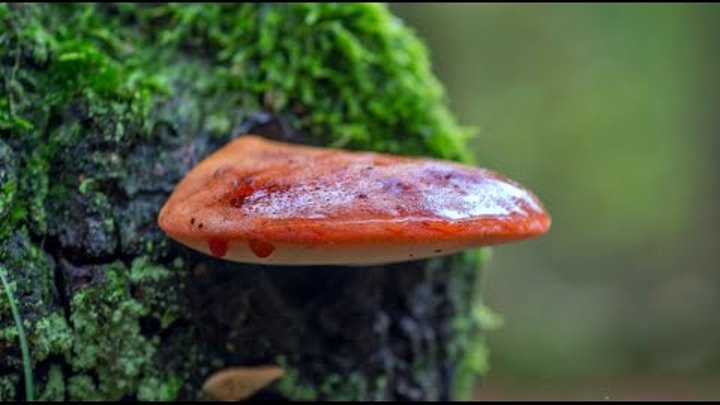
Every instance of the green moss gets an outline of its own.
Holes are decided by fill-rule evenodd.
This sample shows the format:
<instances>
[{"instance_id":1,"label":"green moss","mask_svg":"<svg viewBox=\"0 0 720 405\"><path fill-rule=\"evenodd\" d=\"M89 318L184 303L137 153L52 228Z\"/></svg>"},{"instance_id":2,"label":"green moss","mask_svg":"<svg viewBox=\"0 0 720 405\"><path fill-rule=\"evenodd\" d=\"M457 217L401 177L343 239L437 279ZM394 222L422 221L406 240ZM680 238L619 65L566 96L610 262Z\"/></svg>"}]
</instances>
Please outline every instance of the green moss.
<instances>
[{"instance_id":1,"label":"green moss","mask_svg":"<svg viewBox=\"0 0 720 405\"><path fill-rule=\"evenodd\" d=\"M46 381L42 384L44 388L38 398L39 401L62 401L65 399L66 387L61 367L54 363L50 368Z\"/></svg>"},{"instance_id":2,"label":"green moss","mask_svg":"<svg viewBox=\"0 0 720 405\"><path fill-rule=\"evenodd\" d=\"M318 390L312 385L303 380L300 371L290 365L287 361L284 356L279 356L276 360L277 364L282 367L284 371L284 375L277 383L277 390L285 397L294 401L316 401L319 396Z\"/></svg>"},{"instance_id":3,"label":"green moss","mask_svg":"<svg viewBox=\"0 0 720 405\"><path fill-rule=\"evenodd\" d=\"M175 6L147 10L142 16L151 24L151 20L162 18L170 21L169 28L155 33L162 45L190 44L198 49L214 49L217 63L214 74L219 79L211 87L229 89L241 94L256 94L263 106L272 111L304 111L296 117L316 135L316 142L352 148L379 150L408 154L430 154L446 158L470 158L462 146L467 133L457 126L446 107L442 88L431 73L425 47L401 22L390 14L383 4L319 4L249 5L216 5L194 8ZM197 36L204 31L206 36Z\"/></svg>"},{"instance_id":4,"label":"green moss","mask_svg":"<svg viewBox=\"0 0 720 405\"><path fill-rule=\"evenodd\" d=\"M30 347L30 366L34 370L52 354L66 355L72 337L63 315L62 309L54 306L54 291L53 274L44 251L31 243L27 230L21 227L13 231L8 237L8 242L0 245L0 267L6 268L10 287L17 302ZM3 315L11 313L6 299L0 299L0 350L13 355L3 356L3 368L10 374L0 377L9 381L17 381L22 371L17 342L17 330L10 317ZM42 376L34 375L32 379L36 380ZM40 386L34 392L40 392Z\"/></svg>"},{"instance_id":5,"label":"green moss","mask_svg":"<svg viewBox=\"0 0 720 405\"><path fill-rule=\"evenodd\" d=\"M277 390L284 396L293 401L315 401L319 400L330 401L350 401L364 399L373 399L368 397L369 392L382 392L386 382L385 376L374 380L376 387L370 387L374 382L368 382L365 376L354 374L347 376L342 376L338 374L331 374L323 377L321 382L313 384L303 380L300 371L288 363L284 356L279 356L276 363L284 368L284 376L276 383Z\"/></svg>"},{"instance_id":6,"label":"green moss","mask_svg":"<svg viewBox=\"0 0 720 405\"><path fill-rule=\"evenodd\" d=\"M40 319L35 323L32 334L30 337L33 349L33 356L36 361L43 361L51 354L67 354L72 347L73 335L62 313L60 312L54 312Z\"/></svg>"},{"instance_id":7,"label":"green moss","mask_svg":"<svg viewBox=\"0 0 720 405\"><path fill-rule=\"evenodd\" d=\"M157 319L163 330L179 316L179 306L164 307L163 302L177 302L179 297L174 296L180 287L176 284L164 285L171 279L171 272L163 267L151 264L144 257L134 261L130 270L120 263L116 263L98 268L104 276L104 282L83 289L73 296L71 304L71 324L74 338L69 363L78 375L72 378L69 390L70 398L77 400L110 399L117 400L138 395L137 399L173 400L178 393L182 380L168 369L156 372L155 356L158 351L159 339L143 335L140 325L141 318L148 317ZM137 290L138 299L133 296L132 290Z\"/></svg>"},{"instance_id":8,"label":"green moss","mask_svg":"<svg viewBox=\"0 0 720 405\"><path fill-rule=\"evenodd\" d=\"M32 368L29 347L27 341L27 336L25 333L25 323L21 314L18 310L18 304L16 300L13 286L9 284L5 269L0 266L0 280L2 285L5 298L10 307L10 312L12 316L14 324L22 358L23 376L25 383L25 389L26 399L30 401L34 400L34 381L32 373Z\"/></svg>"},{"instance_id":9,"label":"green moss","mask_svg":"<svg viewBox=\"0 0 720 405\"><path fill-rule=\"evenodd\" d=\"M376 400L380 401L384 399L383 394L386 388L390 376L379 376L371 380L364 375L352 373L349 375L331 374L324 376L320 382L310 383L304 380L300 371L288 363L284 356L279 356L275 361L284 369L284 376L276 384L276 389L285 397L293 401L343 401Z\"/></svg>"},{"instance_id":10,"label":"green moss","mask_svg":"<svg viewBox=\"0 0 720 405\"><path fill-rule=\"evenodd\" d=\"M75 374L69 378L68 384L69 398L74 400L97 401L103 400L104 398L98 390L96 385L91 376L84 374Z\"/></svg>"},{"instance_id":11,"label":"green moss","mask_svg":"<svg viewBox=\"0 0 720 405\"><path fill-rule=\"evenodd\" d=\"M92 178L86 178L81 181L79 186L78 187L79 192L84 195L87 195L90 191L94 191L95 190L97 186L97 182Z\"/></svg>"},{"instance_id":12,"label":"green moss","mask_svg":"<svg viewBox=\"0 0 720 405\"><path fill-rule=\"evenodd\" d=\"M70 363L74 366L74 372L80 373L84 370L97 372L97 382L80 390L70 389L70 397L74 400L91 400L95 398L103 398L118 400L133 393L137 388L143 367L150 361L155 350L153 343L139 335L137 327L137 319L132 318L140 308L125 304L112 313L116 320L131 322L128 326L117 331L109 331L116 333L126 333L121 337L117 334L111 334L102 339L90 335L94 333L102 333L106 328L99 330L88 328L80 332L77 341L82 342L75 346L73 357ZM74 320L80 327L84 326L80 321ZM88 346L79 346L84 342Z\"/></svg>"},{"instance_id":13,"label":"green moss","mask_svg":"<svg viewBox=\"0 0 720 405\"><path fill-rule=\"evenodd\" d=\"M16 116L10 113L10 102L7 97L0 97L0 130L16 129L23 130L27 130L32 129L32 124L21 117Z\"/></svg>"},{"instance_id":14,"label":"green moss","mask_svg":"<svg viewBox=\"0 0 720 405\"><path fill-rule=\"evenodd\" d=\"M13 375L5 376L0 377L0 401L7 402L14 400L16 397L16 387L20 379L18 375L14 374Z\"/></svg>"},{"instance_id":15,"label":"green moss","mask_svg":"<svg viewBox=\"0 0 720 405\"><path fill-rule=\"evenodd\" d=\"M141 401L171 401L176 399L184 382L182 379L175 374L159 373L157 376L147 377L142 380L138 389L137 399Z\"/></svg>"},{"instance_id":16,"label":"green moss","mask_svg":"<svg viewBox=\"0 0 720 405\"><path fill-rule=\"evenodd\" d=\"M183 283L182 279L176 277L172 271L162 266L151 263L147 258L142 257L133 261L130 273L130 281L134 284L142 287L139 299L149 311L151 315L160 322L161 329L165 329L182 316L183 306L181 307ZM177 268L182 268L182 262L176 263Z\"/></svg>"},{"instance_id":17,"label":"green moss","mask_svg":"<svg viewBox=\"0 0 720 405\"><path fill-rule=\"evenodd\" d=\"M22 190L33 190L32 198L28 199L28 203L26 209L30 217L30 224L33 225L38 233L44 233L47 227L46 216L46 212L44 206L47 195L48 187L48 172L49 166L46 160L42 156L40 150L36 150L31 156L24 169L20 178Z\"/></svg>"},{"instance_id":18,"label":"green moss","mask_svg":"<svg viewBox=\"0 0 720 405\"><path fill-rule=\"evenodd\" d=\"M358 374L352 374L348 376L332 375L327 376L322 382L319 387L319 392L324 400L333 401L355 401L369 397L369 393L379 391L374 387L370 387L371 382L368 381L366 377Z\"/></svg>"},{"instance_id":19,"label":"green moss","mask_svg":"<svg viewBox=\"0 0 720 405\"><path fill-rule=\"evenodd\" d=\"M122 264L116 263L102 268L105 279L104 283L86 288L74 295L71 304L71 323L74 335L72 355L69 362L76 373L91 372L97 376L96 382L80 378L70 388L70 398L76 400L91 400L97 398L102 398L118 400L136 391L144 368L148 366L156 350L157 342L142 335L139 320L148 313L148 309L131 296L128 273Z\"/></svg>"},{"instance_id":20,"label":"green moss","mask_svg":"<svg viewBox=\"0 0 720 405\"><path fill-rule=\"evenodd\" d=\"M17 172L15 158L9 146L0 140L0 221L5 222L10 213L15 197L18 185L17 182Z\"/></svg>"}]
</instances>

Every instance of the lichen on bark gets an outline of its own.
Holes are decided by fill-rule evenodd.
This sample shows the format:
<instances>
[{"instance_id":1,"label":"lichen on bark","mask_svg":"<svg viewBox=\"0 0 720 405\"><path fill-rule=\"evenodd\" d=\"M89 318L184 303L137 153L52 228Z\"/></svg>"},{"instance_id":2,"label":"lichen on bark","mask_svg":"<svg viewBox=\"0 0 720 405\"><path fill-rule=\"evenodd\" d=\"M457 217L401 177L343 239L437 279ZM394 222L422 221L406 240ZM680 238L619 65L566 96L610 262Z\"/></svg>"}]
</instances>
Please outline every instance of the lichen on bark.
<instances>
[{"instance_id":1,"label":"lichen on bark","mask_svg":"<svg viewBox=\"0 0 720 405\"><path fill-rule=\"evenodd\" d=\"M478 302L475 286L482 256L471 254L371 268L270 268L221 262L190 251L168 240L155 225L156 214L176 183L198 161L235 136L250 132L291 142L466 160L465 130L457 126L446 105L440 84L432 75L424 46L385 6L374 4L260 4L146 5L124 4L0 4L0 263L9 276L28 333L37 398L61 400L106 399L201 399L200 385L210 373L225 366L281 362L288 376L263 394L295 399L427 399L451 397L453 391L467 391L469 378L484 366L484 356L466 362L468 352L482 353L477 334L483 325L471 315ZM23 399L21 362L16 333L6 302L0 299L0 400Z\"/></svg>"}]
</instances>

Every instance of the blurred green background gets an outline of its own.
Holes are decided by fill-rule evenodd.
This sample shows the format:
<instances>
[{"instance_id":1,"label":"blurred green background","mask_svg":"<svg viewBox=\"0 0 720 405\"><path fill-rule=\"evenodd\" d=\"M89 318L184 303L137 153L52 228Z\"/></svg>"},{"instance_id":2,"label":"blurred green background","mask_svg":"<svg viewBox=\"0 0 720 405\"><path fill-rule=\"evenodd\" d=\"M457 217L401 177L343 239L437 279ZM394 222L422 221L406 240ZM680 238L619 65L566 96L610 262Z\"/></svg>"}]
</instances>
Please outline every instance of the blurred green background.
<instances>
[{"instance_id":1,"label":"blurred green background","mask_svg":"<svg viewBox=\"0 0 720 405\"><path fill-rule=\"evenodd\" d=\"M537 192L554 218L551 232L538 240L495 248L493 263L484 275L485 302L505 319L502 328L489 334L492 370L478 391L477 398L581 398L588 399L661 398L720 399L720 169L720 79L720 5L706 4L572 4L394 4L391 8L427 42L435 72L446 85L450 104L462 123L480 129L472 144L479 164L509 175Z\"/></svg>"}]
</instances>

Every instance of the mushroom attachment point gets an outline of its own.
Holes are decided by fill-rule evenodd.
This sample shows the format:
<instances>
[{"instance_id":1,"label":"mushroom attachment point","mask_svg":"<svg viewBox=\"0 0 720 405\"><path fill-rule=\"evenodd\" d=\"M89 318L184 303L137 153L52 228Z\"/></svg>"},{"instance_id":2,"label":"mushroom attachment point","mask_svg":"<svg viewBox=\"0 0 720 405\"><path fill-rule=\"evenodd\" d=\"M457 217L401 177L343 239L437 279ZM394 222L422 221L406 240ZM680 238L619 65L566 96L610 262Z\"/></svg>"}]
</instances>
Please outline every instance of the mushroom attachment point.
<instances>
[{"instance_id":1,"label":"mushroom attachment point","mask_svg":"<svg viewBox=\"0 0 720 405\"><path fill-rule=\"evenodd\" d=\"M247 398L253 395L263 388L284 375L282 367L271 365L266 366L244 367L237 367L225 369L212 374L203 385L203 390L211 397L216 400L225 401L235 401Z\"/></svg>"},{"instance_id":2,"label":"mushroom attachment point","mask_svg":"<svg viewBox=\"0 0 720 405\"><path fill-rule=\"evenodd\" d=\"M366 265L414 260L449 254L481 246L511 242L541 235L549 229L551 220L537 197L519 184L492 171L442 160L305 146L267 140L253 135L245 135L227 144L194 167L178 185L160 212L158 222L161 229L173 239L198 251L231 261L280 265Z\"/></svg>"}]
</instances>

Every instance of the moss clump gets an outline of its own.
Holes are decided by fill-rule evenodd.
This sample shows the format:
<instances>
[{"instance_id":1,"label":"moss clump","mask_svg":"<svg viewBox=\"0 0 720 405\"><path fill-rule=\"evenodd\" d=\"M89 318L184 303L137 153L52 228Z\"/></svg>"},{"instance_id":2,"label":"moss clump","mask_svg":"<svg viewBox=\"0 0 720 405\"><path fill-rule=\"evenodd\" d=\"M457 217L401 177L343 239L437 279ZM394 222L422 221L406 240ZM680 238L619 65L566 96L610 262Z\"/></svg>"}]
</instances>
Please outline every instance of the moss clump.
<instances>
[{"instance_id":1,"label":"moss clump","mask_svg":"<svg viewBox=\"0 0 720 405\"><path fill-rule=\"evenodd\" d=\"M164 330L183 315L183 305L181 305L183 288L183 279L177 273L165 267L150 262L145 258L139 258L133 261L130 271L129 279L132 284L137 286L137 299L149 310L149 315L160 322L160 328ZM176 269L183 269L182 261L177 261L174 265Z\"/></svg>"},{"instance_id":2,"label":"moss clump","mask_svg":"<svg viewBox=\"0 0 720 405\"><path fill-rule=\"evenodd\" d=\"M42 381L43 389L38 399L39 401L61 401L65 399L66 395L66 389L63 372L60 366L55 364L50 367L46 381Z\"/></svg>"},{"instance_id":3,"label":"moss clump","mask_svg":"<svg viewBox=\"0 0 720 405\"><path fill-rule=\"evenodd\" d=\"M172 283L173 273L164 267L150 263L143 258L134 260L129 270L120 262L94 268L101 274L103 281L83 288L73 295L70 307L73 336L72 352L68 362L76 374L70 378L69 397L74 400L112 399L117 400L139 394L138 399L174 399L177 394L181 380L171 372L154 375L159 364L156 358L160 341L158 334L166 330L172 322L180 316L178 291L182 284ZM156 334L149 336L141 331L143 322L158 322Z\"/></svg>"},{"instance_id":4,"label":"moss clump","mask_svg":"<svg viewBox=\"0 0 720 405\"><path fill-rule=\"evenodd\" d=\"M0 221L7 222L12 222L12 218L10 218L10 209L13 203L18 185L17 182L17 172L16 163L11 149L5 143L0 140Z\"/></svg>"},{"instance_id":5,"label":"moss clump","mask_svg":"<svg viewBox=\"0 0 720 405\"><path fill-rule=\"evenodd\" d=\"M441 87L431 73L424 45L384 6L376 4L214 4L192 5L78 4L0 4L0 265L8 270L28 331L38 396L48 399L155 399L196 398L203 377L229 360L251 362L276 357L274 350L290 355L293 347L273 347L271 334L251 343L240 341L217 348L207 343L261 333L252 312L258 305L249 292L242 299L251 309L229 313L201 306L213 289L199 297L192 274L220 265L179 249L160 233L154 221L159 208L178 180L200 159L236 135L249 131L296 142L466 160L465 131L458 127L447 108ZM388 370L367 372L371 380L342 374L310 378L313 392L283 389L289 398L404 398L411 394L392 392ZM23 398L15 388L20 383L21 367L6 303L0 304L0 385L2 399ZM477 321L452 329L459 339L450 353L444 353L447 338L440 339L433 350L416 354L412 382L426 388L425 396L442 395L426 387L440 377L423 372L434 364L432 353L458 360L467 349ZM478 263L447 260L443 266L459 266L456 273L422 272L446 291L444 278L473 274ZM442 317L467 317L470 293L462 293ZM198 330L199 321L210 323L210 332Z\"/></svg>"},{"instance_id":6,"label":"moss clump","mask_svg":"<svg viewBox=\"0 0 720 405\"><path fill-rule=\"evenodd\" d=\"M138 10L128 7L127 12L135 13L141 26L151 27L150 38L162 47L188 46L209 56L215 63L212 73L216 79L208 83L208 89L234 92L237 104L259 103L266 110L290 114L299 125L310 129L316 143L410 154L430 154L446 158L468 157L463 144L466 133L457 127L445 104L443 89L431 73L424 45L396 18L382 4L247 4L243 5L175 5ZM213 127L228 128L229 118L213 114L208 123Z\"/></svg>"},{"instance_id":7,"label":"moss clump","mask_svg":"<svg viewBox=\"0 0 720 405\"><path fill-rule=\"evenodd\" d=\"M95 270L103 274L104 282L83 289L74 294L70 305L73 334L73 346L70 361L75 374L72 378L69 393L72 400L112 399L118 400L136 391L144 369L151 361L156 351L156 342L142 335L139 320L148 313L148 309L132 297L127 269L120 262L106 266L100 266ZM97 379L90 378L93 374Z\"/></svg>"},{"instance_id":8,"label":"moss clump","mask_svg":"<svg viewBox=\"0 0 720 405\"><path fill-rule=\"evenodd\" d=\"M64 355L67 351L72 337L64 316L63 309L58 303L53 277L52 264L45 252L31 242L30 236L24 228L12 230L0 247L0 266L6 270L6 275L10 280L10 287L22 318L30 348L31 364L35 381L41 381L47 378L48 367L58 362L52 355ZM6 354L0 358L0 396L9 399L15 398L19 391L10 388L20 381L22 366L20 351L17 341L18 335L17 327L12 319L9 304L3 291L0 301L0 352ZM43 388L36 384L35 395Z\"/></svg>"},{"instance_id":9,"label":"moss clump","mask_svg":"<svg viewBox=\"0 0 720 405\"><path fill-rule=\"evenodd\" d=\"M280 356L276 361L285 371L283 378L278 381L277 388L285 397L297 401L346 401L369 400L383 400L388 378L384 376L376 378L370 381L363 374L352 374L348 375L332 374L324 376L321 382L312 384L303 379L300 371L287 362L284 356Z\"/></svg>"},{"instance_id":10,"label":"moss clump","mask_svg":"<svg viewBox=\"0 0 720 405\"><path fill-rule=\"evenodd\" d=\"M172 373L168 374L159 372L157 376L147 377L142 380L138 388L137 399L141 401L171 401L177 398L184 382L177 374Z\"/></svg>"}]
</instances>

